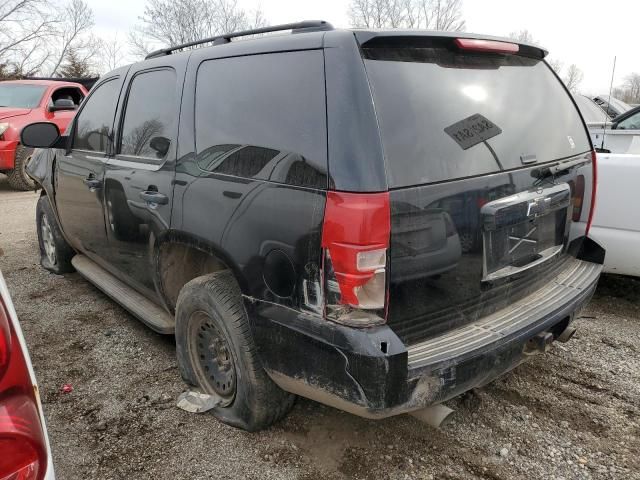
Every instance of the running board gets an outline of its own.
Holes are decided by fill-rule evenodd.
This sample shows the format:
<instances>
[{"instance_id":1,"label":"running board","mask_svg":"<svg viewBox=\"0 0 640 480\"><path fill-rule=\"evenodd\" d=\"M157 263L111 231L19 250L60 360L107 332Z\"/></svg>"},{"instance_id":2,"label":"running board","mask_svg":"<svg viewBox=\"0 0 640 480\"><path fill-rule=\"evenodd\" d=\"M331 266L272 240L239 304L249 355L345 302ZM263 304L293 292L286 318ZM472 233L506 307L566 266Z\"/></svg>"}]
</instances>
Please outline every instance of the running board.
<instances>
[{"instance_id":1,"label":"running board","mask_svg":"<svg viewBox=\"0 0 640 480\"><path fill-rule=\"evenodd\" d=\"M71 263L79 273L106 294L153 330L162 334L173 334L175 330L175 320L169 313L121 281L84 255L78 254L72 258Z\"/></svg>"}]
</instances>

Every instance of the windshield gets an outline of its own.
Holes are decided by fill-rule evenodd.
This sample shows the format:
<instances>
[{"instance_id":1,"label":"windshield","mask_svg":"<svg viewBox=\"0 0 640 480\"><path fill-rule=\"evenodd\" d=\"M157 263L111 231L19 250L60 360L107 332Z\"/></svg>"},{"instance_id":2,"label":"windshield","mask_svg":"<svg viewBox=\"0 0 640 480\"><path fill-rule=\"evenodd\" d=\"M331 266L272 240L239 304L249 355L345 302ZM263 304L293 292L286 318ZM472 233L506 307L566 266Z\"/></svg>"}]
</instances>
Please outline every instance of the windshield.
<instances>
[{"instance_id":1,"label":"windshield","mask_svg":"<svg viewBox=\"0 0 640 480\"><path fill-rule=\"evenodd\" d=\"M0 84L0 107L27 108L33 108L37 107L46 89L46 86L37 85L15 84Z\"/></svg>"},{"instance_id":2,"label":"windshield","mask_svg":"<svg viewBox=\"0 0 640 480\"><path fill-rule=\"evenodd\" d=\"M588 124L593 123L603 123L606 121L610 121L604 110L601 108L589 98L582 95L574 95L574 98L585 120Z\"/></svg>"},{"instance_id":3,"label":"windshield","mask_svg":"<svg viewBox=\"0 0 640 480\"><path fill-rule=\"evenodd\" d=\"M523 56L461 53L451 47L380 47L363 49L367 71L371 82L387 165L388 179L390 188L430 183L486 174L569 157L590 150L589 140L575 105L549 67L541 60Z\"/></svg>"}]
</instances>

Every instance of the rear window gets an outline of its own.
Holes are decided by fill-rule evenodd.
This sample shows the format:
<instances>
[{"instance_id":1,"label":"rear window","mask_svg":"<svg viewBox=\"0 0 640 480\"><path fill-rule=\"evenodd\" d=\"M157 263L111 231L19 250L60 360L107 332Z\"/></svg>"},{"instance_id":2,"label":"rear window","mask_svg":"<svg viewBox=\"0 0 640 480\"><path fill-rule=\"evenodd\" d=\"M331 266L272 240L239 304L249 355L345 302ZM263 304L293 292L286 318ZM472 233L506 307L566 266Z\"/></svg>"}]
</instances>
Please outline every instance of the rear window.
<instances>
[{"instance_id":1,"label":"rear window","mask_svg":"<svg viewBox=\"0 0 640 480\"><path fill-rule=\"evenodd\" d=\"M590 144L577 110L571 99L547 65L541 60L524 56L462 53L446 46L363 48L366 67L373 92L387 164L388 181L391 188L443 181L498 172L572 156L590 150Z\"/></svg>"}]
</instances>

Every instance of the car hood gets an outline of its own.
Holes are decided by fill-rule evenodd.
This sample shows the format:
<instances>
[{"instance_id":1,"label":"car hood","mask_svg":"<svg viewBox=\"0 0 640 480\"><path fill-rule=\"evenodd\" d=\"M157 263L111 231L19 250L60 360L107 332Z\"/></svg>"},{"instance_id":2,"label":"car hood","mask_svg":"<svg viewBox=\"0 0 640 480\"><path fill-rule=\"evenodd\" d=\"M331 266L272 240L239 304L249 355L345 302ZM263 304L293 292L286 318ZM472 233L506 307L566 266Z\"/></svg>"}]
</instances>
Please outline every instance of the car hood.
<instances>
[{"instance_id":1,"label":"car hood","mask_svg":"<svg viewBox=\"0 0 640 480\"><path fill-rule=\"evenodd\" d=\"M22 108L6 107L0 107L0 120L8 118L26 115L30 113L31 109Z\"/></svg>"}]
</instances>

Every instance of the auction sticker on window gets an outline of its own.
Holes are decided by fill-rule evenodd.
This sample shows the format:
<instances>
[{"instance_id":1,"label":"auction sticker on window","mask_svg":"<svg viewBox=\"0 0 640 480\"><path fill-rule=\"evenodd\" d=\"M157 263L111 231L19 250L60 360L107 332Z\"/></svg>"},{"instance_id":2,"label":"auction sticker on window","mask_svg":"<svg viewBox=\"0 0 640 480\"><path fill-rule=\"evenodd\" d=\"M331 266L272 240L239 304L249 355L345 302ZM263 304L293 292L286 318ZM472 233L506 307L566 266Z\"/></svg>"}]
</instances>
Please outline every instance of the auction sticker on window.
<instances>
[{"instance_id":1,"label":"auction sticker on window","mask_svg":"<svg viewBox=\"0 0 640 480\"><path fill-rule=\"evenodd\" d=\"M485 117L480 114L475 114L445 128L444 130L464 151L477 144L485 141L501 133L502 130Z\"/></svg>"}]
</instances>

